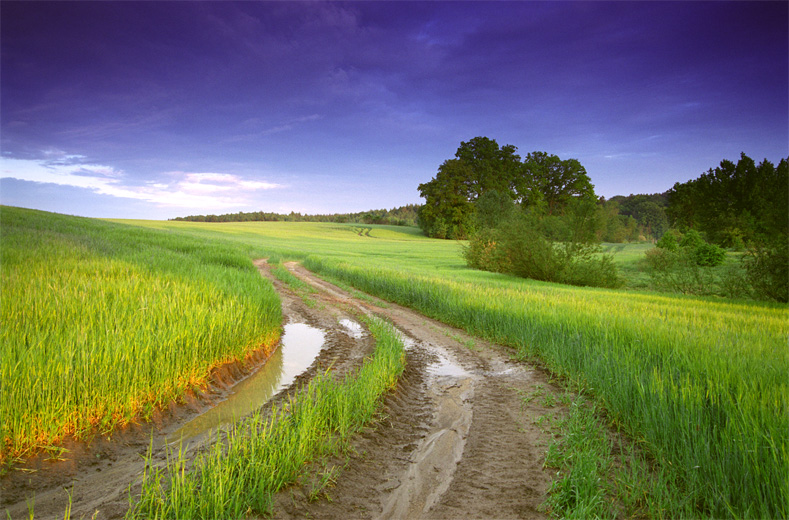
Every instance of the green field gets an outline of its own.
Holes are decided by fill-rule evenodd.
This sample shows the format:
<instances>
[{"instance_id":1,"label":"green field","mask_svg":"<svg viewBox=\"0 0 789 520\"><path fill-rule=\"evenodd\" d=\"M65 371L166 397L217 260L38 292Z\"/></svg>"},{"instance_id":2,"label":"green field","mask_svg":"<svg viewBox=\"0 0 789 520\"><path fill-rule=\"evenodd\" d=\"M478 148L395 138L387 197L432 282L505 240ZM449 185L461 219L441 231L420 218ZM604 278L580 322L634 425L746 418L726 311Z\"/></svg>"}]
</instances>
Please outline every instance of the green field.
<instances>
[{"instance_id":1,"label":"green field","mask_svg":"<svg viewBox=\"0 0 789 520\"><path fill-rule=\"evenodd\" d=\"M554 372L586 388L605 408L610 418L650 453L660 471L666 471L685 501L665 514L762 517L779 517L789 515L789 441L786 433L789 429L789 313L785 305L680 296L634 291L582 288L535 282L465 268L458 243L426 239L414 228L292 223L201 224L161 222L137 222L146 226L183 231L195 236L231 240L246 247L255 255L275 254L302 260L307 268L341 280L370 294L412 307L432 317L517 349L522 356L539 358ZM624 249L616 255L625 267L632 270L645 246L636 244L637 254Z\"/></svg>"},{"instance_id":2,"label":"green field","mask_svg":"<svg viewBox=\"0 0 789 520\"><path fill-rule=\"evenodd\" d=\"M14 369L3 369L4 404L7 384L28 387L16 374L26 371L27 382L48 366L25 354L32 343L46 356L46 348L65 352L62 371L84 358L83 372L96 372L94 358L105 341L157 329L149 324L167 314L174 302L153 303L157 294L209 300L213 317L220 301L236 311L274 309L270 289L252 268L248 259L273 255L302 261L306 267L376 296L412 307L427 315L508 346L522 358L538 358L556 374L594 397L612 423L620 427L651 456L654 471L664 475L683 500L660 512L661 516L700 516L785 517L789 515L789 353L789 312L785 305L659 294L646 291L581 288L536 282L466 268L459 243L425 238L416 228L307 223L203 223L117 220L117 224L2 208L3 367L8 352L15 352ZM80 328L56 325L81 313L80 292L70 293L66 289L92 280L97 292L137 278L146 277L138 290L150 291L141 296L120 284L111 294L84 292L91 321L100 319L107 301L125 305L129 316L140 318L119 334L104 333L104 339L85 340ZM24 299L37 292L64 295L55 309L72 309L70 314L45 313L19 320L38 307ZM263 338L272 338L280 316L271 310L271 323L235 342L242 353ZM207 334L205 324L189 325L174 326L175 336L149 339L152 361L161 338L177 345L181 334ZM644 245L628 246L614 255L625 273L635 271ZM47 422L72 413L68 399L36 421ZM3 412L5 436L18 430L5 426L5 419L35 415L15 408ZM171 396L143 380L134 387L150 396ZM6 331L6 323L28 322L34 332ZM106 350L123 354L138 345L130 341ZM236 322L226 338L253 330ZM219 353L201 369L234 354ZM61 391L56 384L36 402ZM216 315L216 329L231 318ZM155 280L175 288L157 291ZM67 340L54 342L47 334L59 334ZM105 270L93 267L93 262L106 262ZM81 395L81 387L64 393Z\"/></svg>"},{"instance_id":3,"label":"green field","mask_svg":"<svg viewBox=\"0 0 789 520\"><path fill-rule=\"evenodd\" d=\"M4 207L0 213L2 236L0 286L2 290L0 348L2 355L0 409L1 459L8 459L37 449L55 446L66 435L80 436L95 430L109 431L136 418L149 416L156 406L165 404L197 385L204 384L212 366L243 358L256 349L270 349L279 337L281 313L276 292L259 275L247 255L234 248L213 242L100 221Z\"/></svg>"}]
</instances>

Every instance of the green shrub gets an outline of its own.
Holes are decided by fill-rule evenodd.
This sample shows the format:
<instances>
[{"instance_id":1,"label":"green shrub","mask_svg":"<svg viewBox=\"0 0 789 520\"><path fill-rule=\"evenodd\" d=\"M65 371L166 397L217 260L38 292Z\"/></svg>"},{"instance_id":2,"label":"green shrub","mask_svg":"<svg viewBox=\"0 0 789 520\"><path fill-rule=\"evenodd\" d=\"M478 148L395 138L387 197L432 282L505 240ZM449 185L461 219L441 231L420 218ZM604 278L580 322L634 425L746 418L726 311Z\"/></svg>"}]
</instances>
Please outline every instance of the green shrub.
<instances>
[{"instance_id":1,"label":"green shrub","mask_svg":"<svg viewBox=\"0 0 789 520\"><path fill-rule=\"evenodd\" d=\"M700 266L714 267L722 264L726 255L725 251L717 245L708 243L701 243L694 249L693 254L696 264Z\"/></svg>"},{"instance_id":2,"label":"green shrub","mask_svg":"<svg viewBox=\"0 0 789 520\"><path fill-rule=\"evenodd\" d=\"M667 232L657 241L656 246L659 248L664 249L670 251L677 251L679 248L679 243L682 238L682 234L678 231L674 229L672 229Z\"/></svg>"},{"instance_id":3,"label":"green shrub","mask_svg":"<svg viewBox=\"0 0 789 520\"><path fill-rule=\"evenodd\" d=\"M547 238L541 227L541 222L533 216L521 213L514 216L493 229L483 229L474 234L464 252L468 266L488 271L512 274L524 278L583 286L619 287L622 283L611 255L603 255L599 246L592 243L570 241L560 242Z\"/></svg>"},{"instance_id":4,"label":"green shrub","mask_svg":"<svg viewBox=\"0 0 789 520\"><path fill-rule=\"evenodd\" d=\"M700 233L693 229L688 229L682 237L679 243L680 247L693 250L703 245L705 242Z\"/></svg>"},{"instance_id":5,"label":"green shrub","mask_svg":"<svg viewBox=\"0 0 789 520\"><path fill-rule=\"evenodd\" d=\"M751 247L743 258L743 265L746 271L746 278L752 287L755 297L759 299L770 299L785 302L789 301L789 245L784 241L777 241L773 244L765 246L756 244Z\"/></svg>"},{"instance_id":6,"label":"green shrub","mask_svg":"<svg viewBox=\"0 0 789 520\"><path fill-rule=\"evenodd\" d=\"M492 272L507 273L512 272L512 263L507 255L505 250L499 246L500 237L498 231L491 229L483 229L476 234L463 249L463 255L468 265L474 268Z\"/></svg>"},{"instance_id":7,"label":"green shrub","mask_svg":"<svg viewBox=\"0 0 789 520\"><path fill-rule=\"evenodd\" d=\"M741 297L748 294L734 278L732 273L726 274L719 280L712 268L722 265L726 257L726 252L718 246L705 241L697 231L690 229L683 235L676 230L670 230L661 237L654 248L645 253L647 270L654 286L658 289L687 294L716 294L716 286L729 297L735 294Z\"/></svg>"},{"instance_id":8,"label":"green shrub","mask_svg":"<svg viewBox=\"0 0 789 520\"><path fill-rule=\"evenodd\" d=\"M702 267L698 264L694 255L694 251L687 248L681 248L676 251L656 247L647 251L645 255L647 270L653 285L656 289L665 291L699 295L706 294L712 294L715 279L711 269Z\"/></svg>"}]
</instances>

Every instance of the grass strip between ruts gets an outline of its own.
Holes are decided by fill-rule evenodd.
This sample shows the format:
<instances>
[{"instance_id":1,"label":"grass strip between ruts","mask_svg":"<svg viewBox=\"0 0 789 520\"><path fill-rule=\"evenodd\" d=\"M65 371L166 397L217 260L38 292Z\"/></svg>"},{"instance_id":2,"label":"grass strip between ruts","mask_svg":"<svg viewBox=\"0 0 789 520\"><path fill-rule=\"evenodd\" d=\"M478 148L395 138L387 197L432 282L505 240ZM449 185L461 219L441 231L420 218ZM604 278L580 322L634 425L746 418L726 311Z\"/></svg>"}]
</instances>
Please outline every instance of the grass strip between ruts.
<instances>
[{"instance_id":1,"label":"grass strip between ruts","mask_svg":"<svg viewBox=\"0 0 789 520\"><path fill-rule=\"evenodd\" d=\"M185 459L182 452L172 453L165 468L149 465L144 472L141 495L128 513L127 518L238 518L252 513L265 514L271 511L274 493L298 479L309 462L326 455L342 451L347 445L349 438L374 417L382 395L395 386L405 366L404 346L395 328L378 318L363 318L376 340L374 355L355 373L339 379L328 372L319 375L282 407L274 408L268 416L259 412L235 424L224 438L215 442L192 462Z\"/></svg>"}]
</instances>

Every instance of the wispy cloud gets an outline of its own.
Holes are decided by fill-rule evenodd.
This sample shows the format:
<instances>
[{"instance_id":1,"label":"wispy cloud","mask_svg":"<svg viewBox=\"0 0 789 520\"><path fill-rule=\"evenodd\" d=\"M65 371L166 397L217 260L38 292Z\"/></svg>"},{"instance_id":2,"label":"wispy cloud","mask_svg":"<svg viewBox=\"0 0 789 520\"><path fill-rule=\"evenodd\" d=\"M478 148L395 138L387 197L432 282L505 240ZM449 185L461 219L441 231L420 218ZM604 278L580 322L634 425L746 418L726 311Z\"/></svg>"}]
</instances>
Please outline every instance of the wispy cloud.
<instances>
[{"instance_id":1,"label":"wispy cloud","mask_svg":"<svg viewBox=\"0 0 789 520\"><path fill-rule=\"evenodd\" d=\"M305 123L322 119L323 116L316 114L312 114L307 116L299 117L288 120L280 124L272 126L262 127L262 121L257 118L249 119L242 124L248 128L259 128L254 131L243 134L231 136L222 141L226 143L251 140L279 133L289 131Z\"/></svg>"},{"instance_id":2,"label":"wispy cloud","mask_svg":"<svg viewBox=\"0 0 789 520\"><path fill-rule=\"evenodd\" d=\"M85 157L51 151L47 155L52 158L39 160L17 159L5 157L0 158L0 177L43 183L49 183L87 189L99 194L144 201L163 207L184 208L201 208L212 210L246 207L253 203L254 193L258 191L285 188L280 184L252 179L229 173L172 171L163 173L157 181L134 184L126 173L111 166L84 162Z\"/></svg>"}]
</instances>

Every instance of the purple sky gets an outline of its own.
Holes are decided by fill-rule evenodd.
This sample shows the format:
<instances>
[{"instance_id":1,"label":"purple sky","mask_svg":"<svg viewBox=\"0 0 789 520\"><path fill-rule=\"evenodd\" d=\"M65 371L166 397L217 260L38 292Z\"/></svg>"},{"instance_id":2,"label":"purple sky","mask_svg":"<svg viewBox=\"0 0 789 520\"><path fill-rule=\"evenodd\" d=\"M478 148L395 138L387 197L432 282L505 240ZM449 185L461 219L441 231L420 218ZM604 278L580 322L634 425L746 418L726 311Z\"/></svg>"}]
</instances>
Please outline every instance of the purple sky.
<instances>
[{"instance_id":1,"label":"purple sky","mask_svg":"<svg viewBox=\"0 0 789 520\"><path fill-rule=\"evenodd\" d=\"M789 154L789 2L774 2L312 2L3 2L0 6L2 56L0 61L1 203L93 217L164 218L194 214L257 211L321 213L352 212L421 202L416 186L431 179L462 142L482 135L517 147L521 155L538 150L581 161L600 195L662 192L744 152L758 161L766 158L775 163Z\"/></svg>"}]
</instances>

